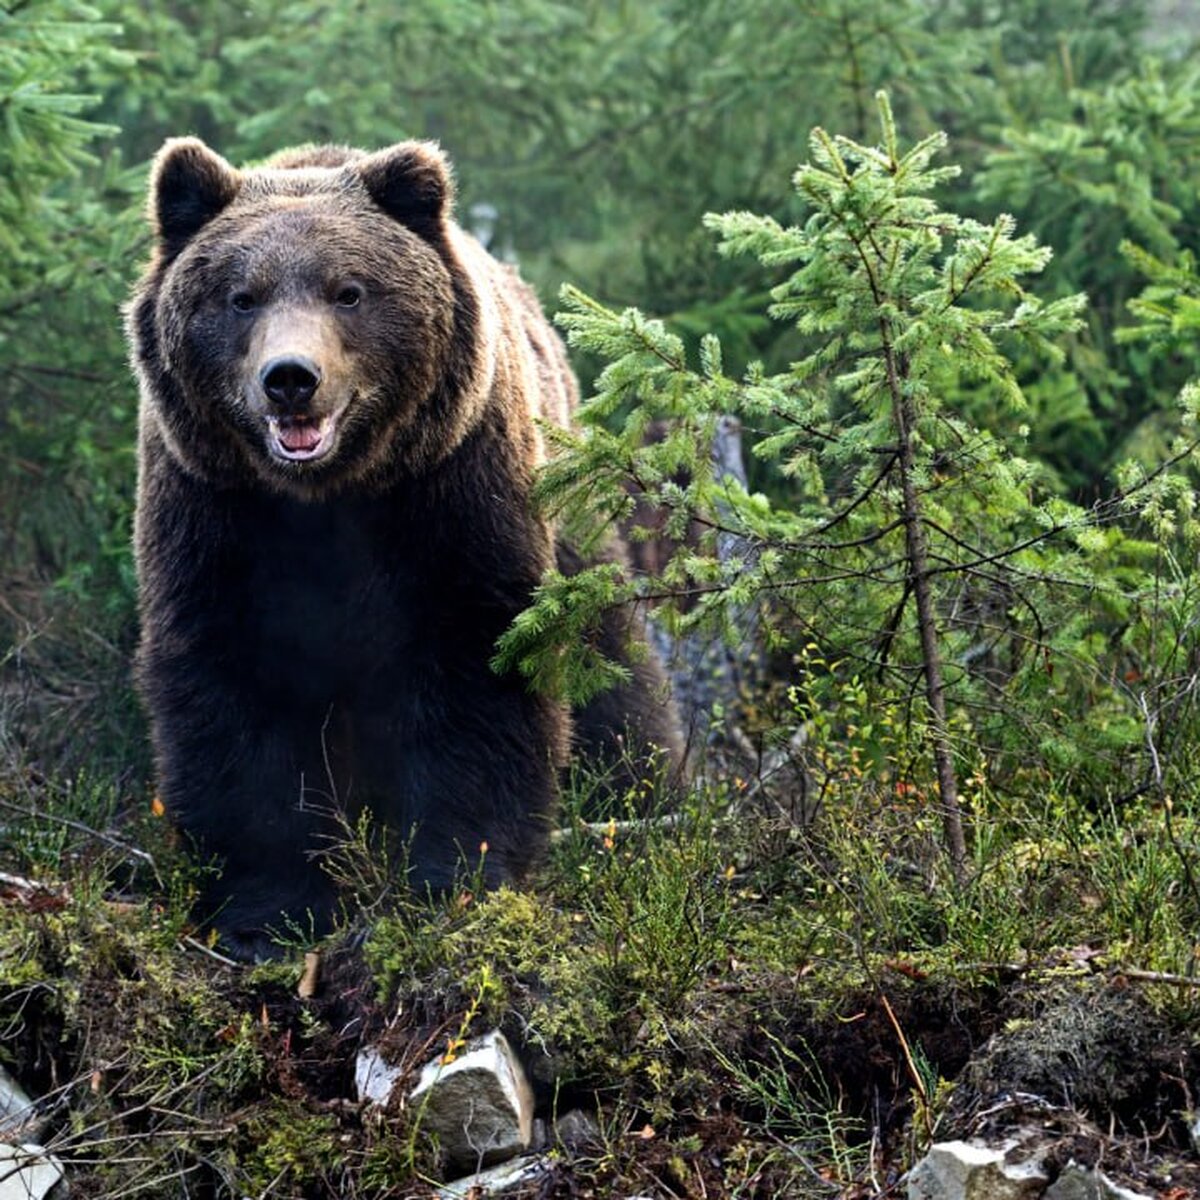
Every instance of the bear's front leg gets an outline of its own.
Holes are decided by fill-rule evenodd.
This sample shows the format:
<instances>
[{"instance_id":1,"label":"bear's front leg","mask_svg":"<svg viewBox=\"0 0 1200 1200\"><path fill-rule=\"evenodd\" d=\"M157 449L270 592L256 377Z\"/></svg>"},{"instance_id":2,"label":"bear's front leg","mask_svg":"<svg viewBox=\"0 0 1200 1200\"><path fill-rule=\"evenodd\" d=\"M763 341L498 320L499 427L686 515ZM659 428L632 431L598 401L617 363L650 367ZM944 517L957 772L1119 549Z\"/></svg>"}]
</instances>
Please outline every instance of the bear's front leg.
<instances>
[{"instance_id":1,"label":"bear's front leg","mask_svg":"<svg viewBox=\"0 0 1200 1200\"><path fill-rule=\"evenodd\" d=\"M325 934L331 927L336 901L334 886L317 859L338 834L338 784L332 773L338 750L324 741L328 721L317 715L306 718L273 710L238 687L235 679L224 679L190 661L163 661L148 650L143 653L141 676L152 718L162 800L170 816L196 846L201 860L212 862L194 910L198 920L216 927L228 952L242 959L259 959L279 954L271 934Z\"/></svg>"},{"instance_id":2,"label":"bear's front leg","mask_svg":"<svg viewBox=\"0 0 1200 1200\"><path fill-rule=\"evenodd\" d=\"M462 690L443 689L436 706L419 702L429 689L410 677L410 688L394 694L391 714L373 706L356 725L355 746L361 785L355 795L394 834L393 849L403 842L409 883L419 895L429 889L442 893L471 879L480 868L487 888L522 879L535 862L549 836L566 742L564 716L559 706L526 690L521 680L498 678L485 668L461 671Z\"/></svg>"}]
</instances>

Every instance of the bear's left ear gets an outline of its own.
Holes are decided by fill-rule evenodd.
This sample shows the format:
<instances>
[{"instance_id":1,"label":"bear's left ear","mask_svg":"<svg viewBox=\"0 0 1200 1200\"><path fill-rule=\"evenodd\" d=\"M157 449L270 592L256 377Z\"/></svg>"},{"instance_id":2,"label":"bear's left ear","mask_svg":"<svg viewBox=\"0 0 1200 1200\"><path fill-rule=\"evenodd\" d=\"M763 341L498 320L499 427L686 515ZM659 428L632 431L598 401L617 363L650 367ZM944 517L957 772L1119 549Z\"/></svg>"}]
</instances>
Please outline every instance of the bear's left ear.
<instances>
[{"instance_id":1,"label":"bear's left ear","mask_svg":"<svg viewBox=\"0 0 1200 1200\"><path fill-rule=\"evenodd\" d=\"M237 171L198 138L169 138L155 159L151 174L149 194L149 211L161 244L168 254L176 254L206 224L233 201L241 185L241 177Z\"/></svg>"},{"instance_id":2,"label":"bear's left ear","mask_svg":"<svg viewBox=\"0 0 1200 1200\"><path fill-rule=\"evenodd\" d=\"M449 216L453 199L453 186L449 162L434 142L411 141L398 144L355 161L349 168L361 181L376 204L396 220L425 236L436 234Z\"/></svg>"}]
</instances>

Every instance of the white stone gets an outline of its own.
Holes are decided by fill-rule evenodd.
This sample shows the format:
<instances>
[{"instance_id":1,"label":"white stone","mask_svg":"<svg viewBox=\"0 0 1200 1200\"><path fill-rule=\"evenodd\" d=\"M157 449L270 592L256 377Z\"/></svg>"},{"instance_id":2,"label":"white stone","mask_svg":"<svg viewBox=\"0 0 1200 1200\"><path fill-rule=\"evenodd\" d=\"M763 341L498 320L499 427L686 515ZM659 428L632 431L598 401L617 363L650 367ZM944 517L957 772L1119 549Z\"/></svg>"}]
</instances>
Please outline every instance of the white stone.
<instances>
[{"instance_id":1,"label":"white stone","mask_svg":"<svg viewBox=\"0 0 1200 1200\"><path fill-rule=\"evenodd\" d=\"M64 1179L64 1172L59 1161L39 1146L32 1144L12 1145L0 1143L0 1200L47 1200L53 1191L55 1198L66 1195L65 1184L59 1188Z\"/></svg>"},{"instance_id":2,"label":"white stone","mask_svg":"<svg viewBox=\"0 0 1200 1200\"><path fill-rule=\"evenodd\" d=\"M359 1051L355 1066L355 1084L359 1102L370 1101L376 1104L383 1105L387 1103L396 1081L403 1073L401 1068L388 1065L375 1047L369 1047Z\"/></svg>"},{"instance_id":3,"label":"white stone","mask_svg":"<svg viewBox=\"0 0 1200 1200\"><path fill-rule=\"evenodd\" d=\"M909 1174L907 1185L908 1200L1035 1200L1043 1194L1048 1178L1037 1160L1028 1159L1006 1164L1004 1151L959 1141L935 1144Z\"/></svg>"},{"instance_id":4,"label":"white stone","mask_svg":"<svg viewBox=\"0 0 1200 1200\"><path fill-rule=\"evenodd\" d=\"M1044 1200L1153 1200L1149 1196L1124 1188L1106 1177L1101 1171L1084 1167L1074 1162L1070 1162L1055 1182L1044 1194Z\"/></svg>"},{"instance_id":5,"label":"white stone","mask_svg":"<svg viewBox=\"0 0 1200 1200\"><path fill-rule=\"evenodd\" d=\"M34 1103L10 1074L0 1065L0 1136L11 1138L18 1135L30 1138L36 1137L44 1121L38 1114Z\"/></svg>"},{"instance_id":6,"label":"white stone","mask_svg":"<svg viewBox=\"0 0 1200 1200\"><path fill-rule=\"evenodd\" d=\"M531 1141L534 1105L532 1091L520 1063L502 1033L494 1031L468 1045L450 1064L437 1060L426 1065L409 1099L422 1128L437 1135L440 1148L452 1165L480 1167L508 1159L528 1149Z\"/></svg>"},{"instance_id":7,"label":"white stone","mask_svg":"<svg viewBox=\"0 0 1200 1200\"><path fill-rule=\"evenodd\" d=\"M439 1200L472 1200L501 1195L531 1182L547 1169L547 1161L538 1154L516 1159L441 1186L438 1190Z\"/></svg>"}]
</instances>

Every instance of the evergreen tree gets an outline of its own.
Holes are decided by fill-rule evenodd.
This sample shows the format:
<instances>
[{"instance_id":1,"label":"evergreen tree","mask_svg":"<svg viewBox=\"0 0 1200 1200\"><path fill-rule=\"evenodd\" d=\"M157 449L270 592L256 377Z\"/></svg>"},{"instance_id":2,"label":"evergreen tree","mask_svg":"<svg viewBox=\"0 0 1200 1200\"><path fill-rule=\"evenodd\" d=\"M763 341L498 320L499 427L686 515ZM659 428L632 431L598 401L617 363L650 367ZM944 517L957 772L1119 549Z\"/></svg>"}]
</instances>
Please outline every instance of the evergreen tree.
<instances>
[{"instance_id":1,"label":"evergreen tree","mask_svg":"<svg viewBox=\"0 0 1200 1200\"><path fill-rule=\"evenodd\" d=\"M556 435L558 452L541 481L542 500L586 540L648 499L669 512L668 533L698 522L708 533L699 550L682 544L656 579L634 581L604 565L571 580L554 575L501 643L501 662L518 665L542 685L586 695L616 670L597 659L586 635L603 605L667 599L665 619L684 629L756 600L765 602L778 637L810 637L829 659L852 659L886 684L885 703L902 706L920 688L927 702L916 722L933 761L952 872L965 878L966 848L959 808L956 764L978 737L978 712L1014 704L1058 645L1047 614L1056 589L1087 586L1089 532L1101 518L1044 495L1037 468L991 432L971 425L954 401L968 391L989 393L1016 411L1025 403L1008 351L1024 346L1060 360L1057 339L1080 326L1082 296L1039 302L1020 282L1045 267L1051 255L1003 215L987 226L943 209L930 194L958 173L931 163L946 141L937 133L901 153L886 98L879 95L882 141L874 146L813 131L810 160L794 176L809 217L797 227L743 212L708 218L726 254L751 253L769 268L788 267L790 276L773 290L772 317L793 322L812 350L778 375L753 365L739 382L724 374L718 339L705 337L694 369L679 338L635 310L616 313L569 289L562 321L572 342L609 361L584 409L586 436ZM708 452L716 422L727 410L739 416L754 438L754 455L776 463L795 488L787 504L746 492L713 472ZM737 535L749 552L732 562L714 553L718 533ZM667 420L672 428L664 439L646 444L648 422Z\"/></svg>"},{"instance_id":2,"label":"evergreen tree","mask_svg":"<svg viewBox=\"0 0 1200 1200\"><path fill-rule=\"evenodd\" d=\"M134 406L123 359L119 306L125 297L127 273L141 252L140 181L101 149L117 130L94 119L99 79L130 71L134 58L118 46L121 28L75 0L28 0L0 10L0 284L0 551L6 602L0 606L0 664L38 675L38 686L5 687L6 696L32 694L31 716L49 744L77 756L71 729L85 707L113 753L121 754L131 733L127 706L112 702L127 673L125 653L134 609L128 521L132 498ZM0 751L10 749L8 702L0 710Z\"/></svg>"}]
</instances>

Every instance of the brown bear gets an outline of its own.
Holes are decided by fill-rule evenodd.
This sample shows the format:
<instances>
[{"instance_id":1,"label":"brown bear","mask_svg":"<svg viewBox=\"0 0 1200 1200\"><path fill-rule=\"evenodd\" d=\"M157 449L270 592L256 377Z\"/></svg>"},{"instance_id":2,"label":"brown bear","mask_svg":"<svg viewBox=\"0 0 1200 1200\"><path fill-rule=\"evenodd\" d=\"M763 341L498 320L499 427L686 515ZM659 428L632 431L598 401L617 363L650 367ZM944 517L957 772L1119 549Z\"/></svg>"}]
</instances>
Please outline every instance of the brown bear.
<instances>
[{"instance_id":1,"label":"brown bear","mask_svg":"<svg viewBox=\"0 0 1200 1200\"><path fill-rule=\"evenodd\" d=\"M487 883L522 876L544 842L558 778L573 743L594 755L620 746L625 733L678 757L676 724L658 664L636 655L631 682L575 715L490 665L496 642L556 558L555 534L529 504L531 481L544 453L536 419L568 423L577 393L563 348L528 287L453 222L450 167L434 143L406 142L373 154L331 146L286 152L257 169L237 170L197 139L169 140L154 162L149 197L157 247L128 308L127 327L141 392L136 546L142 631L136 671L151 725L162 799L177 823L221 868L200 902L232 951L246 957L272 952L267 932L292 922L319 933L329 929L337 897L319 854L338 833L338 817L370 809L408 848L414 882L444 889L484 842ZM606 648L618 644L622 617L601 633ZM579 566L568 547L556 548L562 570Z\"/></svg>"}]
</instances>

